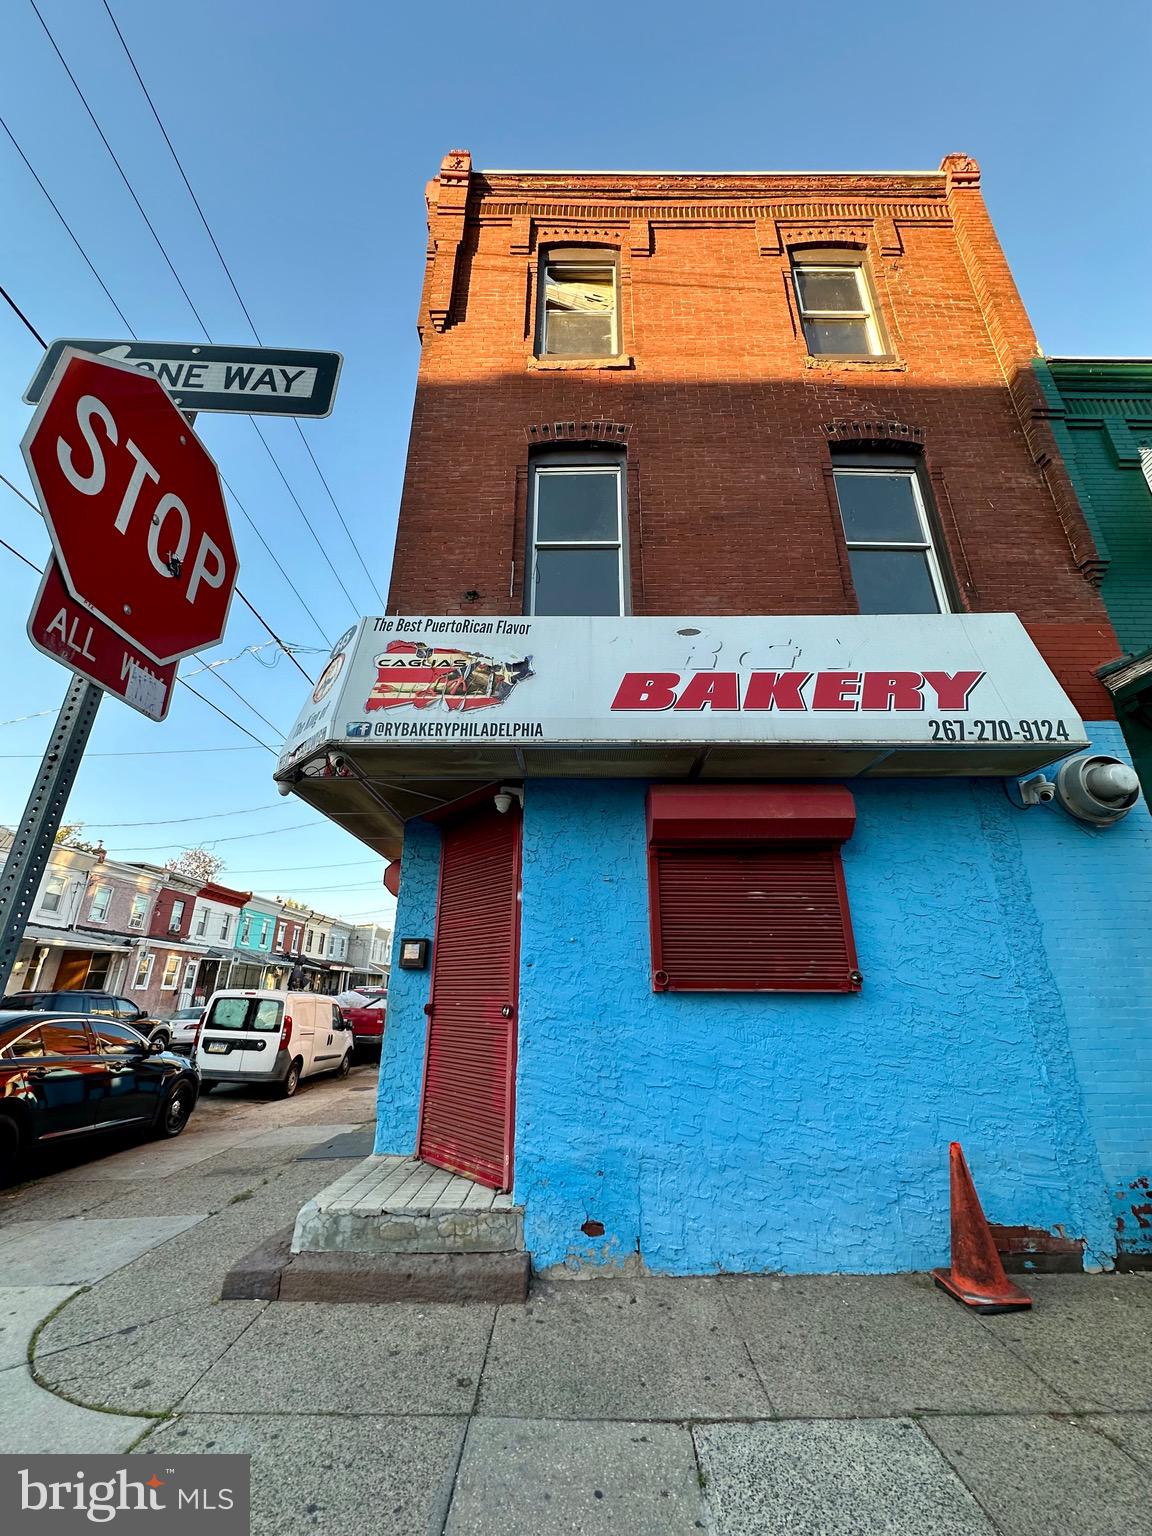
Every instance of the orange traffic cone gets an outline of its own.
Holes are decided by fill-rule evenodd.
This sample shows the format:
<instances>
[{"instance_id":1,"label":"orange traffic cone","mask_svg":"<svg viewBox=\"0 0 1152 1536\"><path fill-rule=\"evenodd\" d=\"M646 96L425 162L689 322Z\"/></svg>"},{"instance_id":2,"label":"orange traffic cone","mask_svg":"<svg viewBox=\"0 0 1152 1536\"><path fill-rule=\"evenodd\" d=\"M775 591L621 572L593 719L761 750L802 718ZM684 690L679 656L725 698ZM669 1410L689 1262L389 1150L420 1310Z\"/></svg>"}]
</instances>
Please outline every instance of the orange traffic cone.
<instances>
[{"instance_id":1,"label":"orange traffic cone","mask_svg":"<svg viewBox=\"0 0 1152 1536\"><path fill-rule=\"evenodd\" d=\"M935 1283L965 1305L985 1314L1032 1308L1032 1297L1007 1278L979 1200L960 1144L954 1141L950 1145L951 1224L951 1268L931 1271Z\"/></svg>"}]
</instances>

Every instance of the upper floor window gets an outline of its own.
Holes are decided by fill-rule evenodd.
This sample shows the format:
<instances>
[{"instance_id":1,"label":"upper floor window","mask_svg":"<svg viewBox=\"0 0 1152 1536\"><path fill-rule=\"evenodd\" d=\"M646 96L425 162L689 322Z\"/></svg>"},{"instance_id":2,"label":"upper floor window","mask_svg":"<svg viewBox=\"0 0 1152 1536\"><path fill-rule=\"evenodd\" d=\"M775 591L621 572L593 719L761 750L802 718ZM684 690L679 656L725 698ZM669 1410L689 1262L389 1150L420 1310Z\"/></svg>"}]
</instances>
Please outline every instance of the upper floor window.
<instances>
[{"instance_id":1,"label":"upper floor window","mask_svg":"<svg viewBox=\"0 0 1152 1536\"><path fill-rule=\"evenodd\" d=\"M249 942L252 918L249 914L245 914L241 917L238 935L238 944L245 947Z\"/></svg>"},{"instance_id":2,"label":"upper floor window","mask_svg":"<svg viewBox=\"0 0 1152 1536\"><path fill-rule=\"evenodd\" d=\"M949 612L950 605L921 484L915 468L873 468L840 466L835 469L835 484L860 612L898 614Z\"/></svg>"},{"instance_id":3,"label":"upper floor window","mask_svg":"<svg viewBox=\"0 0 1152 1536\"><path fill-rule=\"evenodd\" d=\"M59 912L61 907L63 897L68 887L67 878L59 874L49 874L45 882L40 901L41 910L54 913Z\"/></svg>"},{"instance_id":4,"label":"upper floor window","mask_svg":"<svg viewBox=\"0 0 1152 1536\"><path fill-rule=\"evenodd\" d=\"M196 927L196 935L201 937L206 936L208 920L209 920L209 909L205 906L200 909Z\"/></svg>"},{"instance_id":5,"label":"upper floor window","mask_svg":"<svg viewBox=\"0 0 1152 1536\"><path fill-rule=\"evenodd\" d=\"M533 614L566 616L619 615L625 611L623 524L623 463L602 462L537 465L532 476L531 551L528 609Z\"/></svg>"},{"instance_id":6,"label":"upper floor window","mask_svg":"<svg viewBox=\"0 0 1152 1536\"><path fill-rule=\"evenodd\" d=\"M148 905L148 897L142 893L135 893L132 899L128 922L129 928L138 929L143 926L144 920Z\"/></svg>"},{"instance_id":7,"label":"upper floor window","mask_svg":"<svg viewBox=\"0 0 1152 1536\"><path fill-rule=\"evenodd\" d=\"M89 910L89 921L102 921L106 919L112 892L110 886L102 885L97 887L94 893Z\"/></svg>"},{"instance_id":8,"label":"upper floor window","mask_svg":"<svg viewBox=\"0 0 1152 1536\"><path fill-rule=\"evenodd\" d=\"M229 935L230 921L230 914L223 914L220 919L219 936L221 940L227 940Z\"/></svg>"},{"instance_id":9,"label":"upper floor window","mask_svg":"<svg viewBox=\"0 0 1152 1536\"><path fill-rule=\"evenodd\" d=\"M877 357L885 352L867 278L860 261L822 263L797 261L792 268L802 324L810 355Z\"/></svg>"},{"instance_id":10,"label":"upper floor window","mask_svg":"<svg viewBox=\"0 0 1152 1536\"><path fill-rule=\"evenodd\" d=\"M578 249L571 251L551 251L542 261L538 351L541 356L582 358L613 357L619 353L618 334L617 270L611 253Z\"/></svg>"},{"instance_id":11,"label":"upper floor window","mask_svg":"<svg viewBox=\"0 0 1152 1536\"><path fill-rule=\"evenodd\" d=\"M178 932L180 928L183 918L185 909L185 902L182 900L173 900L169 921L169 932Z\"/></svg>"}]
</instances>

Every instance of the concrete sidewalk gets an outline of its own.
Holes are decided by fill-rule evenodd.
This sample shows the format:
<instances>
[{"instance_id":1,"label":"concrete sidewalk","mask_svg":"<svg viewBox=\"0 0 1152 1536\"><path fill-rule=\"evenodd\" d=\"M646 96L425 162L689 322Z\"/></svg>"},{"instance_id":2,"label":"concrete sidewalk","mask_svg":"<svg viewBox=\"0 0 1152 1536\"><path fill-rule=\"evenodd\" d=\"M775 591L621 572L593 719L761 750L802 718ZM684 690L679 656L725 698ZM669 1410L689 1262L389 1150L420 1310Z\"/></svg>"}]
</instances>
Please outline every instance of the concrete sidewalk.
<instances>
[{"instance_id":1,"label":"concrete sidewalk","mask_svg":"<svg viewBox=\"0 0 1152 1536\"><path fill-rule=\"evenodd\" d=\"M353 1160L308 1160L297 1155L371 1104L350 1085L321 1085L270 1115L233 1106L246 1134L161 1177L117 1177L107 1158L40 1181L0 1202L0 1284L6 1255L54 1241L42 1223L55 1222L58 1242L98 1236L113 1266L65 1302L36 1338L33 1391L73 1416L59 1425L57 1449L232 1450L253 1456L255 1532L387 1533L628 1533L636 1536L873 1533L1129 1536L1152 1528L1152 1276L1040 1276L1024 1282L1037 1298L1033 1313L979 1319L947 1299L924 1276L603 1280L539 1285L525 1307L219 1302L223 1272ZM201 1134L229 1136L226 1100L214 1095ZM146 1223L168 1222L151 1247L134 1250Z\"/></svg>"}]
</instances>

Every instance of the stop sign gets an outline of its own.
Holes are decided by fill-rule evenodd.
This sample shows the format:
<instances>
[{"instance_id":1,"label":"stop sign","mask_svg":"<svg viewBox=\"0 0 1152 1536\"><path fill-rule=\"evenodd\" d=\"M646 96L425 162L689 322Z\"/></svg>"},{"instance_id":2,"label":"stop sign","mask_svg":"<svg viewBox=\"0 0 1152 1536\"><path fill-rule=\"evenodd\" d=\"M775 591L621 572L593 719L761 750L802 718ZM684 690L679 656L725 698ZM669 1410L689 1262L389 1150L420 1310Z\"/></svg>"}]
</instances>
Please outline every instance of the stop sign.
<instances>
[{"instance_id":1,"label":"stop sign","mask_svg":"<svg viewBox=\"0 0 1152 1536\"><path fill-rule=\"evenodd\" d=\"M65 582L75 599L160 665L215 644L222 638L239 565L216 465L159 382L131 366L67 349L55 370L21 445Z\"/></svg>"}]
</instances>

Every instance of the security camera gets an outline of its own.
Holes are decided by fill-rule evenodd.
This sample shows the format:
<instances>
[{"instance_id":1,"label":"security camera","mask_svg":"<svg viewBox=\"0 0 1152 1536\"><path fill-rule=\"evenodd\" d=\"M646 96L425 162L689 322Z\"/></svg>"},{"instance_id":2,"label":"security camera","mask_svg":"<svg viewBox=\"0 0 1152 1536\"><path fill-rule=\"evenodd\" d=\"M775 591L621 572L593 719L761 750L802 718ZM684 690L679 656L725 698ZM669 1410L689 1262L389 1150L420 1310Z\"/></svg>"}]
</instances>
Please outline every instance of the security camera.
<instances>
[{"instance_id":1,"label":"security camera","mask_svg":"<svg viewBox=\"0 0 1152 1536\"><path fill-rule=\"evenodd\" d=\"M1005 786L1009 799L1019 808L1024 809L1052 802L1056 795L1056 785L1042 774L1038 773L1025 778L1005 780Z\"/></svg>"},{"instance_id":2,"label":"security camera","mask_svg":"<svg viewBox=\"0 0 1152 1536\"><path fill-rule=\"evenodd\" d=\"M1134 770L1120 759L1108 755L1086 753L1067 759L1058 769L1055 787L1056 797L1061 807L1076 819L1098 826L1111 826L1126 816L1140 798L1139 780Z\"/></svg>"},{"instance_id":3,"label":"security camera","mask_svg":"<svg viewBox=\"0 0 1152 1536\"><path fill-rule=\"evenodd\" d=\"M514 801L523 807L523 789L516 786L503 785L494 796L494 804L497 811L501 814L506 814L511 808Z\"/></svg>"},{"instance_id":4,"label":"security camera","mask_svg":"<svg viewBox=\"0 0 1152 1536\"><path fill-rule=\"evenodd\" d=\"M348 768L348 762L345 756L341 754L334 754L331 759L331 763L333 768L337 774L343 774Z\"/></svg>"},{"instance_id":5,"label":"security camera","mask_svg":"<svg viewBox=\"0 0 1152 1536\"><path fill-rule=\"evenodd\" d=\"M293 790L293 784L287 780L277 782L277 789L279 794L284 797L289 796Z\"/></svg>"}]
</instances>

